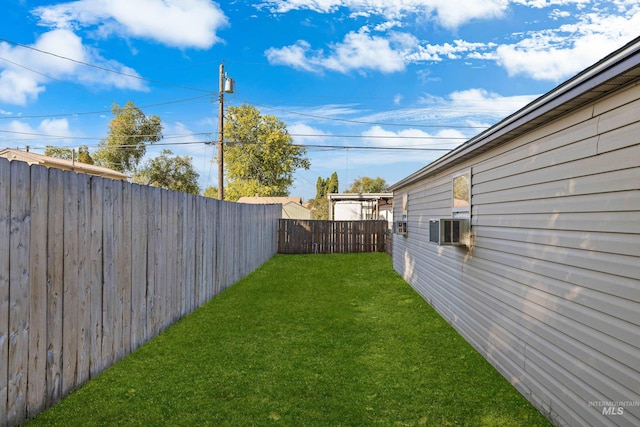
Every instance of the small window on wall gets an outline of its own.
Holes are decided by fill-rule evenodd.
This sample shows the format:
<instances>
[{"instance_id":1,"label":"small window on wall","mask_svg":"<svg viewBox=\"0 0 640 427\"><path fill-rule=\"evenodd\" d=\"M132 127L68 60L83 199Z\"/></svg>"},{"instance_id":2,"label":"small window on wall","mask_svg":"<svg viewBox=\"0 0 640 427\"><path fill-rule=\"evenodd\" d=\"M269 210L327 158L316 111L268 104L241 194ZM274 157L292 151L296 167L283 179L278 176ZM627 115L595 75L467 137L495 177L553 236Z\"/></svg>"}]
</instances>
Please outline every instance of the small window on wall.
<instances>
[{"instance_id":1,"label":"small window on wall","mask_svg":"<svg viewBox=\"0 0 640 427\"><path fill-rule=\"evenodd\" d=\"M469 217L471 208L471 171L469 170L453 176L452 184L453 188L452 195L453 193L452 202L452 212L454 217Z\"/></svg>"},{"instance_id":2,"label":"small window on wall","mask_svg":"<svg viewBox=\"0 0 640 427\"><path fill-rule=\"evenodd\" d=\"M405 192L402 196L402 214L404 219L406 220L408 204L408 194L406 193Z\"/></svg>"}]
</instances>

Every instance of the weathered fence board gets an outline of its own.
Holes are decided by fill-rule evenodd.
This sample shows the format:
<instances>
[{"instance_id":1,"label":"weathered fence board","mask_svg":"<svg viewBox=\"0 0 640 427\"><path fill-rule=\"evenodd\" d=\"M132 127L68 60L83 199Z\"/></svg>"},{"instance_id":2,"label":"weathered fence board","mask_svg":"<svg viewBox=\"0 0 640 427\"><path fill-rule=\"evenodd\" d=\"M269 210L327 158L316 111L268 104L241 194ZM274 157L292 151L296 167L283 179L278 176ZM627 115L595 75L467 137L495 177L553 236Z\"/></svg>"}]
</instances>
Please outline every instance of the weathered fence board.
<instances>
[{"instance_id":1,"label":"weathered fence board","mask_svg":"<svg viewBox=\"0 0 640 427\"><path fill-rule=\"evenodd\" d=\"M77 179L75 174L65 174L64 178L63 243L64 252L63 265L63 307L78 307L78 293L79 281L78 258L79 254L78 247L78 196ZM63 310L63 339L62 346L63 350L62 367L62 393L67 394L76 387L77 377L78 333L78 310Z\"/></svg>"},{"instance_id":2,"label":"weathered fence board","mask_svg":"<svg viewBox=\"0 0 640 427\"><path fill-rule=\"evenodd\" d=\"M290 254L315 253L342 253L365 252L384 252L386 244L388 223L384 220L346 221L307 220L285 219L279 219L278 224L278 252Z\"/></svg>"},{"instance_id":3,"label":"weathered fence board","mask_svg":"<svg viewBox=\"0 0 640 427\"><path fill-rule=\"evenodd\" d=\"M11 217L9 269L9 296L11 300L9 307L9 348L8 369L9 373L8 384L8 416L18 422L23 422L26 418L27 370L29 335L29 264L30 218L30 172L26 164L12 164L11 169L12 176L10 185L11 201L10 213ZM22 191L26 187L27 191Z\"/></svg>"},{"instance_id":4,"label":"weathered fence board","mask_svg":"<svg viewBox=\"0 0 640 427\"><path fill-rule=\"evenodd\" d=\"M64 235L63 224L64 190L62 170L49 170L49 195L47 239L47 365L46 406L51 406L62 398L62 355L63 307L62 303L63 291L63 239Z\"/></svg>"},{"instance_id":5,"label":"weathered fence board","mask_svg":"<svg viewBox=\"0 0 640 427\"><path fill-rule=\"evenodd\" d=\"M99 180L95 179L90 181L90 187L91 191L90 200L91 211L90 216L90 263L89 284L91 297L90 312L90 322L88 326L91 335L90 364L90 377L92 378L98 375L105 368L102 356L102 341L103 319L102 315L103 299L103 215L102 211L103 207L103 194L104 180Z\"/></svg>"},{"instance_id":6,"label":"weathered fence board","mask_svg":"<svg viewBox=\"0 0 640 427\"><path fill-rule=\"evenodd\" d=\"M10 248L8 244L0 244L0 421L8 419L7 407L8 387L8 359L9 337L9 260ZM10 202L11 198L10 187L10 168L6 159L0 159L0 243L9 241L10 237Z\"/></svg>"},{"instance_id":7,"label":"weathered fence board","mask_svg":"<svg viewBox=\"0 0 640 427\"><path fill-rule=\"evenodd\" d=\"M79 285L78 289L79 293L78 320L80 325L79 330L77 386L90 379L91 328L88 326L91 325L91 281L90 277L91 269L91 260L90 255L91 239L90 235L91 229L91 210L90 177L84 174L77 175L78 183L78 231L79 237L78 242L79 258L78 262L79 274Z\"/></svg>"},{"instance_id":8,"label":"weathered fence board","mask_svg":"<svg viewBox=\"0 0 640 427\"><path fill-rule=\"evenodd\" d=\"M241 205L117 181L0 159L0 426L22 424L157 334L176 320L190 312L277 253L277 221L282 213L279 206Z\"/></svg>"},{"instance_id":9,"label":"weathered fence board","mask_svg":"<svg viewBox=\"0 0 640 427\"><path fill-rule=\"evenodd\" d=\"M46 347L47 279L46 261L47 251L47 241L41 237L46 236L47 226L48 198L48 182L47 169L43 167L31 167L31 211L30 262L29 280L30 284L30 311L29 318L31 332L29 334L29 360L27 386L28 391L27 413L38 413L44 408L46 393Z\"/></svg>"}]
</instances>

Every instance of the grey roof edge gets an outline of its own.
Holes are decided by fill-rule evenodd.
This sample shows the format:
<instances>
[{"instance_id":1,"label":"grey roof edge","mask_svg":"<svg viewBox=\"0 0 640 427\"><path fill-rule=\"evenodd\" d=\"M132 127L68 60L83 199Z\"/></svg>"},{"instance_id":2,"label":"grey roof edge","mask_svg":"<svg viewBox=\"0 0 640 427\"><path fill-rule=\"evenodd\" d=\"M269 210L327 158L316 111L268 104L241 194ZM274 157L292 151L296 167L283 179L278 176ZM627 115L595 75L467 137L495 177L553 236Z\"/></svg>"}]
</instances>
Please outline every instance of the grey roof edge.
<instances>
[{"instance_id":1,"label":"grey roof edge","mask_svg":"<svg viewBox=\"0 0 640 427\"><path fill-rule=\"evenodd\" d=\"M43 161L53 165L62 166L72 171L110 178L112 179L127 180L127 175L112 169L95 165L48 156L38 153L9 148L0 149L0 153L16 153L25 158L29 159L36 164L43 165Z\"/></svg>"},{"instance_id":2,"label":"grey roof edge","mask_svg":"<svg viewBox=\"0 0 640 427\"><path fill-rule=\"evenodd\" d=\"M611 53L593 65L584 70L533 101L488 129L473 137L458 147L412 174L389 186L390 191L396 190L453 165L458 161L462 161L476 152L510 133L516 132L518 134L507 139L512 139L531 129L525 125L533 120L551 112L570 100L575 99L623 74L640 67L640 38L639 36L619 49ZM551 114L546 122L568 113L566 109L555 114ZM606 92L612 92L629 83L614 85ZM596 95L590 98L586 98L581 105L592 102Z\"/></svg>"},{"instance_id":3,"label":"grey roof edge","mask_svg":"<svg viewBox=\"0 0 640 427\"><path fill-rule=\"evenodd\" d=\"M383 193L331 193L327 194L327 199L332 200L332 199L339 200L373 200L383 198L393 198L393 193L389 192Z\"/></svg>"}]
</instances>

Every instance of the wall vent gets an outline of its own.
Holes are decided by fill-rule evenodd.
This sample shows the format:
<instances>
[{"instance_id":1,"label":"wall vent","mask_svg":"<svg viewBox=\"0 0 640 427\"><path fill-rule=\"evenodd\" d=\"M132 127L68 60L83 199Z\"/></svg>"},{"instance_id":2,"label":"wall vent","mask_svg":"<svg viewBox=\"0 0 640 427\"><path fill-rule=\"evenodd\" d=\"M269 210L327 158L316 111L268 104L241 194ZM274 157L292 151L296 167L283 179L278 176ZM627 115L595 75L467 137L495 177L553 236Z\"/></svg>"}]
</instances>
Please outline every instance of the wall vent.
<instances>
[{"instance_id":1,"label":"wall vent","mask_svg":"<svg viewBox=\"0 0 640 427\"><path fill-rule=\"evenodd\" d=\"M468 245L469 224L468 219L458 218L436 218L429 221L429 241L441 245L459 245L461 246Z\"/></svg>"}]
</instances>

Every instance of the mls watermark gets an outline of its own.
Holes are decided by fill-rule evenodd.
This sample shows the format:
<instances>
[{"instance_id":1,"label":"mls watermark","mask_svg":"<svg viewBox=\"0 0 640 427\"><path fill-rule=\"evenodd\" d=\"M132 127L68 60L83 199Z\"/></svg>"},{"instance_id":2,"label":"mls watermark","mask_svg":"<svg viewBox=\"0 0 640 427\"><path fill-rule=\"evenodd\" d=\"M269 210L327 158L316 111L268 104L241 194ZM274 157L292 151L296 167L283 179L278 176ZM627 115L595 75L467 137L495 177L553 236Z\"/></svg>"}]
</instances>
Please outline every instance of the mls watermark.
<instances>
[{"instance_id":1,"label":"mls watermark","mask_svg":"<svg viewBox=\"0 0 640 427\"><path fill-rule=\"evenodd\" d=\"M596 407L602 410L601 411L602 415L624 415L625 408L630 407L640 407L640 401L590 401L588 406Z\"/></svg>"}]
</instances>

